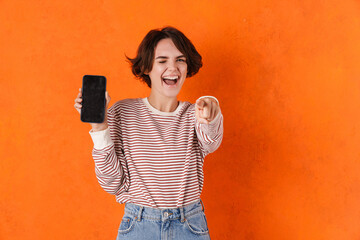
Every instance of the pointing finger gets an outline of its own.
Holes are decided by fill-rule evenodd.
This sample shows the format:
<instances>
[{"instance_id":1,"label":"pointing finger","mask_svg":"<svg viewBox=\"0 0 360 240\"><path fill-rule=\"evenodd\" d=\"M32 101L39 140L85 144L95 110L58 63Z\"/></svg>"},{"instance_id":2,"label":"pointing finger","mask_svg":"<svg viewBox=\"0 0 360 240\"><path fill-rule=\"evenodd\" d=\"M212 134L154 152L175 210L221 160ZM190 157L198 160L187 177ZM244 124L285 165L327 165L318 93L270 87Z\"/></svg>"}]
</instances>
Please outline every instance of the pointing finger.
<instances>
[{"instance_id":1,"label":"pointing finger","mask_svg":"<svg viewBox=\"0 0 360 240\"><path fill-rule=\"evenodd\" d=\"M203 112L202 117L206 119L208 119L210 116L210 110L209 106L207 106L203 108Z\"/></svg>"},{"instance_id":2,"label":"pointing finger","mask_svg":"<svg viewBox=\"0 0 360 240\"><path fill-rule=\"evenodd\" d=\"M205 105L205 104L204 100L200 99L199 98L196 102L197 107L200 109L202 109Z\"/></svg>"}]
</instances>

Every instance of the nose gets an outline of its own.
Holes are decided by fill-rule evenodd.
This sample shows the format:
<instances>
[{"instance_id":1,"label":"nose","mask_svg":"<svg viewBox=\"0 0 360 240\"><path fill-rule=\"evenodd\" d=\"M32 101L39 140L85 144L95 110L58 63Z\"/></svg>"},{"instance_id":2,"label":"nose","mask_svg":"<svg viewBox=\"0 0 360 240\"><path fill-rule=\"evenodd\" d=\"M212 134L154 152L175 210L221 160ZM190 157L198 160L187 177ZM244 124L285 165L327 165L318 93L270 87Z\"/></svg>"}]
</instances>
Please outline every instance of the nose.
<instances>
[{"instance_id":1,"label":"nose","mask_svg":"<svg viewBox=\"0 0 360 240\"><path fill-rule=\"evenodd\" d=\"M168 61L168 69L175 70L178 68L177 63L176 61Z\"/></svg>"}]
</instances>

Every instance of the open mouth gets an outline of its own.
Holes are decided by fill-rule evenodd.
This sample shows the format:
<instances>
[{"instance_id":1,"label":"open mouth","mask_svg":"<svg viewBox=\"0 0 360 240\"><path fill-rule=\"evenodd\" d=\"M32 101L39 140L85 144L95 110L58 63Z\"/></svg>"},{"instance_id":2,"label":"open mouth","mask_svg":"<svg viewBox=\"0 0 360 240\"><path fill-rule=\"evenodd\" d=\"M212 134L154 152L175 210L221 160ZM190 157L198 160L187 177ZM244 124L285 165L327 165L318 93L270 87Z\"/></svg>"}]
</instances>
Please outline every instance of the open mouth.
<instances>
[{"instance_id":1,"label":"open mouth","mask_svg":"<svg viewBox=\"0 0 360 240\"><path fill-rule=\"evenodd\" d=\"M168 85L176 85L177 82L179 78L178 76L166 76L168 77L163 77L162 79L165 84Z\"/></svg>"}]
</instances>

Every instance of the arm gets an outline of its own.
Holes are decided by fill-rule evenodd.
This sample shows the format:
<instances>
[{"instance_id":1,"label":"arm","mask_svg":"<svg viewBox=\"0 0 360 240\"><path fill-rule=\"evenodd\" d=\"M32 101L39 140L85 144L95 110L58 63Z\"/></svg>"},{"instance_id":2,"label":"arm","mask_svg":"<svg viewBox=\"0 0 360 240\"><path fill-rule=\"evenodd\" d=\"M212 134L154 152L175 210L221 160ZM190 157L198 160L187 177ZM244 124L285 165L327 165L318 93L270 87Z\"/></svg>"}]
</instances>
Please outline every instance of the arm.
<instances>
[{"instance_id":1,"label":"arm","mask_svg":"<svg viewBox=\"0 0 360 240\"><path fill-rule=\"evenodd\" d=\"M121 159L125 159L122 150L121 131L119 127L120 122L114 111L114 105L107 112L107 118L108 128L104 130L95 132L92 130L89 132L91 136L94 143L94 147L92 153L93 158L95 163L95 172L99 183L102 188L107 192L111 194L116 194L120 192L125 191L125 180L124 173L123 169L121 165ZM115 150L120 148L120 153Z\"/></svg>"},{"instance_id":2,"label":"arm","mask_svg":"<svg viewBox=\"0 0 360 240\"><path fill-rule=\"evenodd\" d=\"M195 116L196 114L195 123L195 129L199 142L201 148L203 152L204 156L215 151L220 145L222 141L223 135L223 115L222 115L218 100L215 98L210 96L206 96L198 99L195 106Z\"/></svg>"}]
</instances>

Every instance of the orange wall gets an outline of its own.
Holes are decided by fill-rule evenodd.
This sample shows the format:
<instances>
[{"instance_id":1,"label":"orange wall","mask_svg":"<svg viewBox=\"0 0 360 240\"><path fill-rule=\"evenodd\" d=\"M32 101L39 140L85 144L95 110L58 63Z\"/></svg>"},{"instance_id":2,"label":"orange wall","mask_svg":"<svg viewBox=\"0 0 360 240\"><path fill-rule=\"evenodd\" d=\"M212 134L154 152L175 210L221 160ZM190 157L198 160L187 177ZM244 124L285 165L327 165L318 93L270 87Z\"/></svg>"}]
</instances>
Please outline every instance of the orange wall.
<instances>
[{"instance_id":1,"label":"orange wall","mask_svg":"<svg viewBox=\"0 0 360 240\"><path fill-rule=\"evenodd\" d=\"M360 2L353 0L329 1L296 0L282 1L157 1L156 5L146 1L73 1L17 1L5 0L0 2L0 197L0 239L8 240L27 239L115 239L124 206L115 202L115 198L102 190L96 180L91 152L92 142L88 133L90 126L81 122L73 105L83 74L104 74L108 80L108 90L113 102L128 97L145 97L149 92L145 85L134 79L123 54L133 57L140 41L150 29L171 25L179 28L190 38L203 56L204 66L196 76L187 80L179 98L192 102L200 96L210 94L219 98L225 119L225 134L221 148L206 159L203 197L212 239L320 239L349 240L360 239L360 51Z\"/></svg>"}]
</instances>

